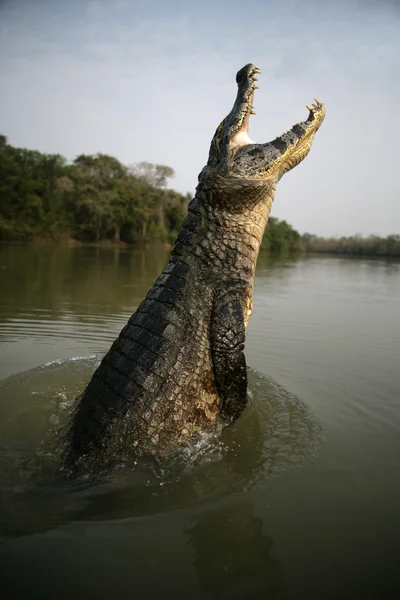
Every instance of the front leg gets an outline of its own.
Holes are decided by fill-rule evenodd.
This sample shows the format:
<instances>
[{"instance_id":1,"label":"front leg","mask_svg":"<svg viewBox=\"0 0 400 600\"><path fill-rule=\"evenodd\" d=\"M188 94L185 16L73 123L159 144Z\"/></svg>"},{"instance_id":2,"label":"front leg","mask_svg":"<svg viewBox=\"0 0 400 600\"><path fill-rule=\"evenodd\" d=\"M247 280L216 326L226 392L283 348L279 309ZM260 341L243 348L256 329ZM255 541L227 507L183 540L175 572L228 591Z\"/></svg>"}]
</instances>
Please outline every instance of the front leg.
<instances>
[{"instance_id":1,"label":"front leg","mask_svg":"<svg viewBox=\"0 0 400 600\"><path fill-rule=\"evenodd\" d=\"M234 421L242 414L247 402L247 377L245 356L243 352L245 339L245 318L248 303L245 291L239 288L233 288L226 291L217 298L213 307L211 326L211 346L214 375L217 388L221 398L221 415L226 419Z\"/></svg>"}]
</instances>

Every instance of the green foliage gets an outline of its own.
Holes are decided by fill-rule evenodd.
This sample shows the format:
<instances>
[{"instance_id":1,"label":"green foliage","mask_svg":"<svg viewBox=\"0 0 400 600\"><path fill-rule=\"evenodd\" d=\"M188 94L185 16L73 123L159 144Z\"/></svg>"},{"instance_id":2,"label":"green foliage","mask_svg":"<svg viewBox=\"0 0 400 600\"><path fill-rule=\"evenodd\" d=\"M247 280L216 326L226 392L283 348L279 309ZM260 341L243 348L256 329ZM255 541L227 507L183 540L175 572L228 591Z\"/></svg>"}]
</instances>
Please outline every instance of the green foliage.
<instances>
[{"instance_id":1,"label":"green foliage","mask_svg":"<svg viewBox=\"0 0 400 600\"><path fill-rule=\"evenodd\" d=\"M267 250L270 254L289 254L298 253L302 251L301 235L295 230L285 221L280 221L274 217L270 217L264 234L261 249Z\"/></svg>"},{"instance_id":2,"label":"green foliage","mask_svg":"<svg viewBox=\"0 0 400 600\"><path fill-rule=\"evenodd\" d=\"M108 239L116 241L134 242L152 240L173 240L179 230L180 224L186 212L188 198L174 191L165 189L168 179L175 174L171 167L142 162L128 169L115 158L103 154L78 156L71 165L58 155L49 155L30 150L15 148L8 144L5 136L0 136L0 240L28 240L40 236L55 238L70 236L81 240L96 241Z\"/></svg>"},{"instance_id":3,"label":"green foliage","mask_svg":"<svg viewBox=\"0 0 400 600\"><path fill-rule=\"evenodd\" d=\"M400 235L390 235L384 238L372 235L367 237L363 237L359 235L337 238L325 238L306 233L302 237L303 245L306 252L342 254L372 256L400 256Z\"/></svg>"},{"instance_id":4,"label":"green foliage","mask_svg":"<svg viewBox=\"0 0 400 600\"><path fill-rule=\"evenodd\" d=\"M65 163L64 159L58 155L47 155L34 151L24 149L14 148L8 145L5 137L1 135L0 142L0 239L28 239L44 230L50 230L57 227L61 215L56 183L58 176L62 173Z\"/></svg>"},{"instance_id":5,"label":"green foliage","mask_svg":"<svg viewBox=\"0 0 400 600\"><path fill-rule=\"evenodd\" d=\"M175 173L169 166L142 162L127 168L115 158L104 154L78 156L70 165L59 155L49 155L25 149L15 148L8 144L5 136L0 136L0 240L29 240L40 236L56 239L71 237L85 241L111 240L132 243L154 240L173 241L178 234L191 197L166 188L167 182ZM299 252L302 248L300 235L285 222L270 218L264 237L262 248L271 253Z\"/></svg>"}]
</instances>

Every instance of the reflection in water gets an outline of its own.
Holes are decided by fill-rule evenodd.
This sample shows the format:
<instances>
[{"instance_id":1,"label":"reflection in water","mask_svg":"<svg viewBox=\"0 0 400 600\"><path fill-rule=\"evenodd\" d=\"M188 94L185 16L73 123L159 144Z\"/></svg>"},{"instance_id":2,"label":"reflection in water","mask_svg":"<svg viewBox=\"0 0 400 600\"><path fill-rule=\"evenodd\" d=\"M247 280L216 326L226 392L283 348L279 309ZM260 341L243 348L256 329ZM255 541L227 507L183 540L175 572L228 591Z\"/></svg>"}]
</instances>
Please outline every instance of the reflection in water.
<instances>
[{"instance_id":1,"label":"reflection in water","mask_svg":"<svg viewBox=\"0 0 400 600\"><path fill-rule=\"evenodd\" d=\"M9 245L0 244L0 280L2 289L7 291L2 301L1 319L14 318L22 311L52 311L54 318L60 317L67 309L83 316L94 313L91 309L94 302L98 312L93 314L111 314L130 307L137 298L143 298L151 284L162 271L168 259L169 252L162 246L155 247L149 252L114 247L39 245L26 246L22 244Z\"/></svg>"},{"instance_id":2,"label":"reflection in water","mask_svg":"<svg viewBox=\"0 0 400 600\"><path fill-rule=\"evenodd\" d=\"M105 351L115 339L166 264L169 252L159 245L150 251L103 247L83 246L78 247L47 245L0 244L0 338L0 378L56 359Z\"/></svg>"},{"instance_id":3,"label":"reflection in water","mask_svg":"<svg viewBox=\"0 0 400 600\"><path fill-rule=\"evenodd\" d=\"M273 544L271 539L263 533L263 521L252 513L251 504L246 502L239 503L206 512L189 528L185 531L195 551L194 563L202 590L210 594L213 598L221 600L237 599L246 600L262 598L266 600L275 599L284 600L289 598L285 589L282 567L278 561L271 556Z\"/></svg>"}]
</instances>

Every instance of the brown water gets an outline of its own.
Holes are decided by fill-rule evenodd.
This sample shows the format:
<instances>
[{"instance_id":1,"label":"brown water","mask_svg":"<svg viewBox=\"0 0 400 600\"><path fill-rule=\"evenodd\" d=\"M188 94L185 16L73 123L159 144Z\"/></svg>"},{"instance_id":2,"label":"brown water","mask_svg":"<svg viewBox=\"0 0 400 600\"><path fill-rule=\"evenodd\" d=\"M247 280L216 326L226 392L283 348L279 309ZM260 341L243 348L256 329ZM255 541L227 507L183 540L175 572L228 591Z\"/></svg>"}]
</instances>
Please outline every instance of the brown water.
<instances>
[{"instance_id":1,"label":"brown water","mask_svg":"<svg viewBox=\"0 0 400 600\"><path fill-rule=\"evenodd\" d=\"M246 352L249 374L249 406L236 424L217 438L205 437L165 465L139 465L133 473L122 466L102 480L85 480L66 485L59 476L56 430L69 415L75 396L165 264L169 254L160 248L142 251L109 248L0 245L0 391L0 588L2 598L159 598L167 594L177 598L321 598L399 598L400 516L400 262L330 258L272 261L261 255L257 272L254 310L248 330Z\"/></svg>"}]
</instances>

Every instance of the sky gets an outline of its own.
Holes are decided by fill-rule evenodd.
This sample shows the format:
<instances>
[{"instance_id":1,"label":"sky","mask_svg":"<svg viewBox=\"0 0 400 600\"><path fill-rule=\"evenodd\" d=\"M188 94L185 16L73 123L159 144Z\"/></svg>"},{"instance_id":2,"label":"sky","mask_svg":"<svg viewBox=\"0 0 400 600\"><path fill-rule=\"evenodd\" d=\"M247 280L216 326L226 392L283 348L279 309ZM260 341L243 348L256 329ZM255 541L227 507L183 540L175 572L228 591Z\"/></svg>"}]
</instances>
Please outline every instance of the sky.
<instances>
[{"instance_id":1,"label":"sky","mask_svg":"<svg viewBox=\"0 0 400 600\"><path fill-rule=\"evenodd\" d=\"M199 172L206 163L211 139L218 124L229 113L236 95L235 73L245 64L253 62L262 70L254 102L256 116L251 117L249 133L254 142L266 143L309 115L305 107L315 97L327 104L327 114L307 158L279 182L271 215L291 223L298 231L330 236L400 233L400 0L274 0L204 0L200 2L161 0L0 0L0 130L12 145L63 155L70 161L80 154L107 153L128 165L142 161L169 165L176 173L169 186L183 193L194 193Z\"/></svg>"}]
</instances>

